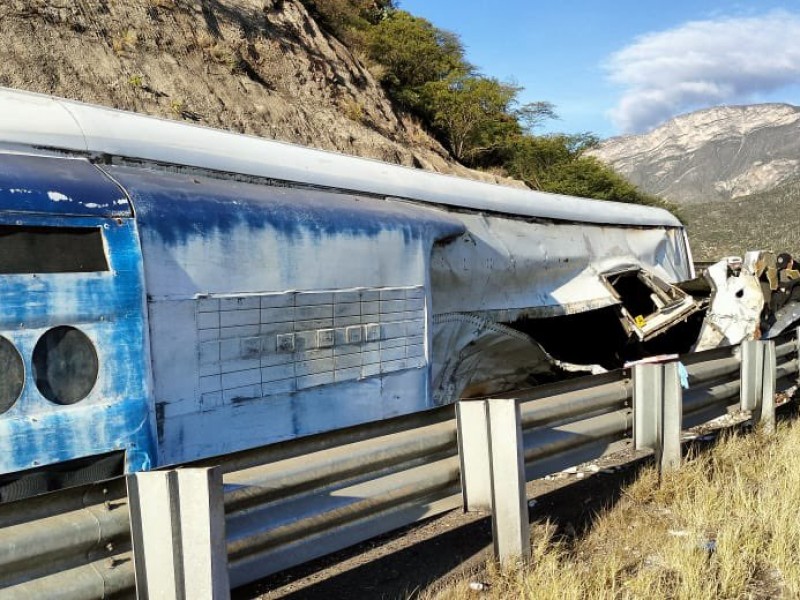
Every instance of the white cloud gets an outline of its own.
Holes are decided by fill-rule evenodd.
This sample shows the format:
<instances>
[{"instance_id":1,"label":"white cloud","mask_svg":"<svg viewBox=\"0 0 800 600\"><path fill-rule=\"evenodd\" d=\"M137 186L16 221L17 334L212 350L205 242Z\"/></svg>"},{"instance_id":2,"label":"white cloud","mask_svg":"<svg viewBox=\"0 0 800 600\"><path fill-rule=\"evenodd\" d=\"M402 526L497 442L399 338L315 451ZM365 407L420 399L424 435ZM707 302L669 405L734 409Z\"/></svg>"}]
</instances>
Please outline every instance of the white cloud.
<instances>
[{"instance_id":1,"label":"white cloud","mask_svg":"<svg viewBox=\"0 0 800 600\"><path fill-rule=\"evenodd\" d=\"M611 56L606 65L611 81L623 86L625 91L617 106L610 111L611 119L624 132L639 132L658 124L680 112L716 104L749 101L758 93L774 91L789 85L800 83L800 16L784 11L775 11L759 17L724 18L691 22L670 30L645 35Z\"/></svg>"}]
</instances>

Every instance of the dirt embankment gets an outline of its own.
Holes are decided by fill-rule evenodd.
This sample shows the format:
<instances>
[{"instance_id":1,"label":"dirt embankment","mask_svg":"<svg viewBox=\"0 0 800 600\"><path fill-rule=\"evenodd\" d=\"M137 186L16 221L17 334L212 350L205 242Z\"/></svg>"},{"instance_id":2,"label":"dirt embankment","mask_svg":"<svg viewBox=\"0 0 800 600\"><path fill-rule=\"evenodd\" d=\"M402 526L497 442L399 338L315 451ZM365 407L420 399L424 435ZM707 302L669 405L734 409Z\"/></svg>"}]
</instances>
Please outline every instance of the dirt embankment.
<instances>
[{"instance_id":1,"label":"dirt embankment","mask_svg":"<svg viewBox=\"0 0 800 600\"><path fill-rule=\"evenodd\" d=\"M339 41L321 29L298 0L6 0L0 4L0 82L3 86L39 92L311 146L474 178L495 181L494 176L469 170L449 159L445 150L410 117L396 111L368 69Z\"/></svg>"}]
</instances>

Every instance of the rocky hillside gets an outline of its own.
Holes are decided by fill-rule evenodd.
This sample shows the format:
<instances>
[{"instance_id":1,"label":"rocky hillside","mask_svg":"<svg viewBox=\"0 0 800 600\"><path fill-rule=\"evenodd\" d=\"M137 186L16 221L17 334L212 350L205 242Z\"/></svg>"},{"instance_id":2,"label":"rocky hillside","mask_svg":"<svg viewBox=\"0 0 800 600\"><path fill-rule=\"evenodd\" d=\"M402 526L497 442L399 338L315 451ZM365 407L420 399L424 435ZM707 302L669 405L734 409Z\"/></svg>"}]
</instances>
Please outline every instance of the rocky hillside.
<instances>
[{"instance_id":1,"label":"rocky hillside","mask_svg":"<svg viewBox=\"0 0 800 600\"><path fill-rule=\"evenodd\" d=\"M3 0L0 4L0 85L33 91L322 148L476 178L494 180L493 176L468 170L448 158L447 152L409 117L396 111L368 69L339 41L321 29L299 0Z\"/></svg>"},{"instance_id":2,"label":"rocky hillside","mask_svg":"<svg viewBox=\"0 0 800 600\"><path fill-rule=\"evenodd\" d=\"M800 108L784 104L763 104L748 106L723 106L699 111L677 117L646 134L613 138L604 142L593 154L645 191L682 204L701 203L735 199L769 190L800 177Z\"/></svg>"},{"instance_id":3,"label":"rocky hillside","mask_svg":"<svg viewBox=\"0 0 800 600\"><path fill-rule=\"evenodd\" d=\"M730 255L742 256L747 250L762 249L777 253L788 251L794 256L800 256L800 239L797 232L800 203L800 179L781 185L771 190L731 200L682 206L681 213L686 219L691 246L696 260L711 261Z\"/></svg>"}]
</instances>

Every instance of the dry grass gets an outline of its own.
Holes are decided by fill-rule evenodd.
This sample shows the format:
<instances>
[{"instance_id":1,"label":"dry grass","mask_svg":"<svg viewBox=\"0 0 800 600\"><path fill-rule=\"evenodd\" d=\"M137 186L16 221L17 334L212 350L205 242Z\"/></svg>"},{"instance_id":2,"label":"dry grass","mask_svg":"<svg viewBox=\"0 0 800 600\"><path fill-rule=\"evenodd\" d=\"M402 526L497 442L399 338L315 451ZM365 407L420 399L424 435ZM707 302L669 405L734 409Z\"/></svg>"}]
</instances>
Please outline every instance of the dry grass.
<instances>
[{"instance_id":1,"label":"dry grass","mask_svg":"<svg viewBox=\"0 0 800 600\"><path fill-rule=\"evenodd\" d=\"M797 453L800 448L800 423L781 424L777 435L770 438L761 433L728 436L712 449L691 459L680 472L666 477L660 485L655 470L647 469L637 481L626 489L619 503L598 517L587 535L579 540L558 540L553 525L538 522L532 526L532 562L523 569L501 568L491 562L479 580L487 583L485 591L470 590L468 579L442 591L427 591L422 597L439 600L472 598L583 599L709 599L800 598L800 469L797 465Z\"/></svg>"}]
</instances>

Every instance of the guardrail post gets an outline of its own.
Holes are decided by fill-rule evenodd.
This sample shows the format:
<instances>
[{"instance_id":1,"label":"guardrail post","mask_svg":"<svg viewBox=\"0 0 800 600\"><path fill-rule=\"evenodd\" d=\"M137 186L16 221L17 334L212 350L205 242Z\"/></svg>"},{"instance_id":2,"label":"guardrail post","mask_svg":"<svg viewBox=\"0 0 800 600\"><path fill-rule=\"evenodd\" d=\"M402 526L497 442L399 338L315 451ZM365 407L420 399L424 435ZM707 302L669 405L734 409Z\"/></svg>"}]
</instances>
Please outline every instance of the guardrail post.
<instances>
[{"instance_id":1,"label":"guardrail post","mask_svg":"<svg viewBox=\"0 0 800 600\"><path fill-rule=\"evenodd\" d=\"M754 423L760 424L767 432L772 433L775 427L776 352L774 340L764 341L756 340L742 342L741 347L742 364L741 369L741 388L740 405L741 409L751 411Z\"/></svg>"},{"instance_id":2,"label":"guardrail post","mask_svg":"<svg viewBox=\"0 0 800 600\"><path fill-rule=\"evenodd\" d=\"M656 461L661 472L677 469L681 463L682 395L677 361L666 363L646 363L634 365L633 370L634 394L634 446L637 450L649 448L655 452Z\"/></svg>"},{"instance_id":3,"label":"guardrail post","mask_svg":"<svg viewBox=\"0 0 800 600\"><path fill-rule=\"evenodd\" d=\"M527 559L530 555L530 538L521 419L519 403L512 399L489 399L487 406L491 471L493 537L495 554L501 562L517 559Z\"/></svg>"},{"instance_id":4,"label":"guardrail post","mask_svg":"<svg viewBox=\"0 0 800 600\"><path fill-rule=\"evenodd\" d=\"M485 400L462 400L457 403L456 408L459 455L464 512L481 511L490 511L492 503L491 492L491 472L487 404Z\"/></svg>"},{"instance_id":5,"label":"guardrail post","mask_svg":"<svg viewBox=\"0 0 800 600\"><path fill-rule=\"evenodd\" d=\"M176 470L138 473L128 476L133 548L137 595L140 600L220 600L230 598L221 471L215 468L191 468Z\"/></svg>"},{"instance_id":6,"label":"guardrail post","mask_svg":"<svg viewBox=\"0 0 800 600\"><path fill-rule=\"evenodd\" d=\"M740 409L743 411L754 411L758 403L762 385L763 365L763 354L760 346L760 342L756 340L748 340L742 342L740 346L741 360L741 365L740 378L741 382L740 401Z\"/></svg>"},{"instance_id":7,"label":"guardrail post","mask_svg":"<svg viewBox=\"0 0 800 600\"><path fill-rule=\"evenodd\" d=\"M464 505L467 510L474 510L486 507L487 499L491 508L495 557L502 562L521 559L526 560L530 555L530 538L521 422L519 404L515 399L461 400L457 409L461 458Z\"/></svg>"}]
</instances>

